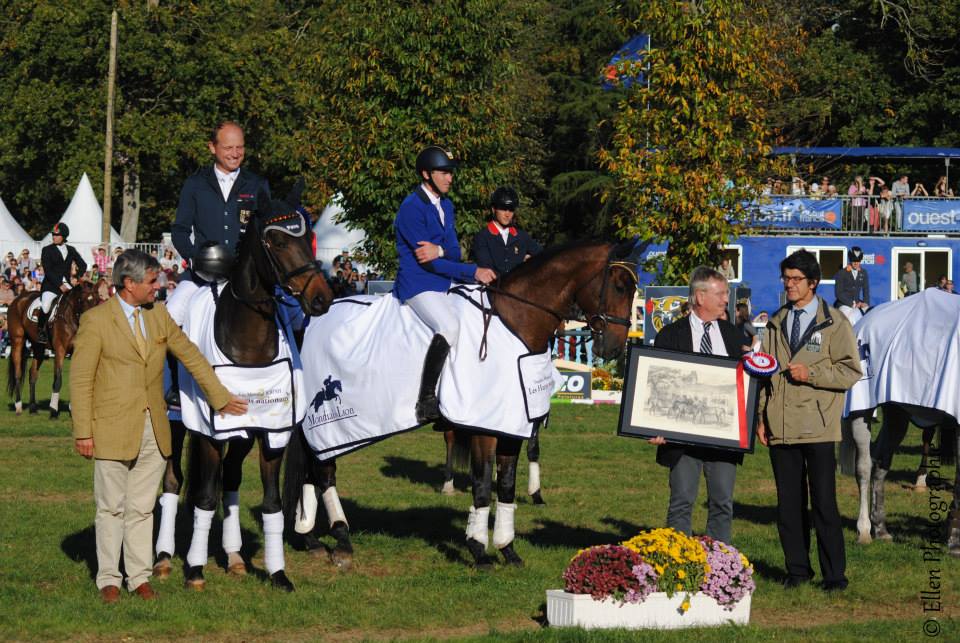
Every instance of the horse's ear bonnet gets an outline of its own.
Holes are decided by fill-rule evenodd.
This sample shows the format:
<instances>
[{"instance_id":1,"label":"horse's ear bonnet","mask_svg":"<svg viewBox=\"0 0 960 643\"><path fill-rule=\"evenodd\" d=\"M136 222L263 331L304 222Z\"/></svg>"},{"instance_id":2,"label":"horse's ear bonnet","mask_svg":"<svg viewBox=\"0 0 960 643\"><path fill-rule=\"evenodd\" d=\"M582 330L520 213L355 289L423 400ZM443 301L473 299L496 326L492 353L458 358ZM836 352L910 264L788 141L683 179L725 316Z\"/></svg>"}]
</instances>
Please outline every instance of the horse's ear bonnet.
<instances>
[{"instance_id":1,"label":"horse's ear bonnet","mask_svg":"<svg viewBox=\"0 0 960 643\"><path fill-rule=\"evenodd\" d=\"M284 200L269 200L265 191L261 191L257 196L258 208L256 222L261 236L271 230L277 230L295 237L303 237L309 228L306 218L298 211L301 195L305 186L304 180L300 177Z\"/></svg>"}]
</instances>

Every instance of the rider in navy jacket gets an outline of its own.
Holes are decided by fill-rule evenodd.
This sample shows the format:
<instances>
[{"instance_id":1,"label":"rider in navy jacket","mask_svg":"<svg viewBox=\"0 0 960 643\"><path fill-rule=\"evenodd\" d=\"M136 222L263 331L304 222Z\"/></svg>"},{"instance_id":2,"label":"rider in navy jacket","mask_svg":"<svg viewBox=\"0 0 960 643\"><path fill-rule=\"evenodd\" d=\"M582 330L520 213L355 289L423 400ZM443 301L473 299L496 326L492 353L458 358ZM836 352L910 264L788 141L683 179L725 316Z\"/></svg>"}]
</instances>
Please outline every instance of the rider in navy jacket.
<instances>
[{"instance_id":1,"label":"rider in navy jacket","mask_svg":"<svg viewBox=\"0 0 960 643\"><path fill-rule=\"evenodd\" d=\"M422 424L439 417L439 404L436 394L436 387L451 346L456 344L459 331L459 319L446 292L453 280L489 283L497 278L493 270L461 262L461 254L455 228L453 204L445 196L450 188L456 163L447 151L432 145L421 151L416 160L417 175L422 182L402 203L394 221L399 265L393 294L407 306L435 333L426 354L416 410L417 421Z\"/></svg>"},{"instance_id":2,"label":"rider in navy jacket","mask_svg":"<svg viewBox=\"0 0 960 643\"><path fill-rule=\"evenodd\" d=\"M186 259L192 259L196 251L207 241L218 242L236 254L241 228L257 209L257 200L260 195L269 200L270 194L268 182L263 178L240 166L244 158L244 135L240 126L229 121L217 125L208 147L216 162L201 169L187 179L182 189L175 219L172 229L172 241L180 256ZM233 185L225 199L221 186L221 180Z\"/></svg>"},{"instance_id":3,"label":"rider in navy jacket","mask_svg":"<svg viewBox=\"0 0 960 643\"><path fill-rule=\"evenodd\" d=\"M476 233L473 240L472 255L478 266L486 267L494 270L501 278L526 260L542 251L542 247L524 231L514 226L514 214L518 204L518 196L515 190L509 187L501 187L496 189L490 198L491 219L485 228Z\"/></svg>"}]
</instances>

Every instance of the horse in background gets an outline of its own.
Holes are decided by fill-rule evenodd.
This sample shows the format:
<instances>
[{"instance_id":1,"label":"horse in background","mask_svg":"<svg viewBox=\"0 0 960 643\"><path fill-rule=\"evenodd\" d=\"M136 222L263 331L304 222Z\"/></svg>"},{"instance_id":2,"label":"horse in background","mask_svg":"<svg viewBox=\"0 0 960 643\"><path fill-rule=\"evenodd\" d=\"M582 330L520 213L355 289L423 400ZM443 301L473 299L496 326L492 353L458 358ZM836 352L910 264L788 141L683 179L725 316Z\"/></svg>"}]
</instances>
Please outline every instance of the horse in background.
<instances>
[{"instance_id":1,"label":"horse in background","mask_svg":"<svg viewBox=\"0 0 960 643\"><path fill-rule=\"evenodd\" d=\"M584 312L593 335L595 355L610 359L617 357L624 349L630 324L630 311L637 282L634 240L617 245L601 242L579 242L547 250L521 265L487 290L493 312L523 343L530 353L540 354L548 350L548 343L561 319L569 317L574 303ZM455 436L455 459L469 455L473 501L467 524L467 547L478 567L490 568L495 560L486 555L494 466L497 471L497 508L493 542L507 564L522 566L523 562L513 548L516 468L523 439L449 426ZM303 534L307 548L322 546L313 531L318 500L322 498L336 546L330 551L332 561L341 566L350 565L353 550L349 537L349 528L335 488L336 459L314 457L302 431L297 429L287 450L284 489L284 505L288 513L298 512L297 531Z\"/></svg>"},{"instance_id":2,"label":"horse in background","mask_svg":"<svg viewBox=\"0 0 960 643\"><path fill-rule=\"evenodd\" d=\"M281 331L277 322L278 304L274 288L279 287L296 299L306 315L322 315L332 301L332 293L314 259L310 239L309 224L297 208L303 186L301 181L284 202L259 199L262 208L247 225L241 237L237 256L228 281L216 298L213 333L217 348L234 364L254 369L270 366L278 356ZM237 493L240 483L242 460L252 448L254 439L258 440L260 473L263 489L262 511L266 568L273 586L291 592L295 588L284 572L282 532L284 524L280 490L280 468L285 447L271 448L265 431L250 431L251 437L230 440L229 454L234 464L232 477L227 479L227 463L223 454L225 442L191 430L188 482L188 496L194 508L194 528L187 564L185 584L188 589L201 590L206 587L202 569L207 559L207 541L212 518L223 490L224 512L224 545L235 573L246 569L240 553L239 505ZM294 389L292 402L302 393Z\"/></svg>"},{"instance_id":3,"label":"horse in background","mask_svg":"<svg viewBox=\"0 0 960 643\"><path fill-rule=\"evenodd\" d=\"M8 364L7 393L13 397L16 414L21 415L23 407L21 398L23 379L26 374L27 352L26 344L29 339L32 358L29 381L30 391L29 410L31 414L37 413L36 388L40 367L45 359L48 345L37 343L38 329L36 319L30 316L31 305L40 298L40 292L32 291L19 294L8 307L7 322L11 348ZM50 402L50 419L59 417L59 400L62 383L63 364L67 354L72 352L74 339L79 327L80 315L102 302L96 286L90 282L83 281L59 297L54 313L49 320L49 347L54 357L54 377Z\"/></svg>"}]
</instances>

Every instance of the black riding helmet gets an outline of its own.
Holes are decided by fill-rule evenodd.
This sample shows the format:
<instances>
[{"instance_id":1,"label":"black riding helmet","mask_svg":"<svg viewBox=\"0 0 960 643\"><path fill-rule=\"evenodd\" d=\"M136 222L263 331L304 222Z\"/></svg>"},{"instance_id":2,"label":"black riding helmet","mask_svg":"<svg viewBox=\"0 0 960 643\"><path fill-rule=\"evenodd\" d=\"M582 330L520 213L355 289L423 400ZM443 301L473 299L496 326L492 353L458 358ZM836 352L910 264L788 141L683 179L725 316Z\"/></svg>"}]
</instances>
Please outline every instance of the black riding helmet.
<instances>
[{"instance_id":1,"label":"black riding helmet","mask_svg":"<svg viewBox=\"0 0 960 643\"><path fill-rule=\"evenodd\" d=\"M429 172L438 170L453 171L457 168L457 164L450 153L437 146L430 146L423 149L418 155L416 161L416 170L419 178L422 179L422 172L425 171Z\"/></svg>"},{"instance_id":2,"label":"black riding helmet","mask_svg":"<svg viewBox=\"0 0 960 643\"><path fill-rule=\"evenodd\" d=\"M496 189L492 194L490 198L490 207L501 210L507 210L512 212L516 210L519 204L519 200L517 192L512 187L502 186Z\"/></svg>"},{"instance_id":3,"label":"black riding helmet","mask_svg":"<svg viewBox=\"0 0 960 643\"><path fill-rule=\"evenodd\" d=\"M850 251L850 262L862 262L864 254L861 248L857 246L853 246Z\"/></svg>"},{"instance_id":4,"label":"black riding helmet","mask_svg":"<svg viewBox=\"0 0 960 643\"><path fill-rule=\"evenodd\" d=\"M70 233L69 228L66 224L62 222L58 222L52 227L51 235L59 235L66 239Z\"/></svg>"},{"instance_id":5,"label":"black riding helmet","mask_svg":"<svg viewBox=\"0 0 960 643\"><path fill-rule=\"evenodd\" d=\"M192 260L192 266L193 270L205 276L221 279L228 277L234 261L234 254L223 245L213 241L208 241L200 246Z\"/></svg>"}]
</instances>

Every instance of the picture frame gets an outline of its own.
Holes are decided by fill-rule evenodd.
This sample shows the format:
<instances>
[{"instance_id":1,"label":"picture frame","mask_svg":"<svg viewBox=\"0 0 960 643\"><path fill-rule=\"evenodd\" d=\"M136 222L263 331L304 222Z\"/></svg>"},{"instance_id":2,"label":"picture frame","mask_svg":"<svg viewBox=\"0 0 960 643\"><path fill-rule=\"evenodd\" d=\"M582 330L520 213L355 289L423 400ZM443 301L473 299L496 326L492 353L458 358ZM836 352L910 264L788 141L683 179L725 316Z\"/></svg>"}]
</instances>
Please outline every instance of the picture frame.
<instances>
[{"instance_id":1,"label":"picture frame","mask_svg":"<svg viewBox=\"0 0 960 643\"><path fill-rule=\"evenodd\" d=\"M647 438L661 436L670 443L716 448L751 454L754 450L758 381L746 373L739 359L728 357L675 351L634 343L629 348L617 435L628 437Z\"/></svg>"}]
</instances>

